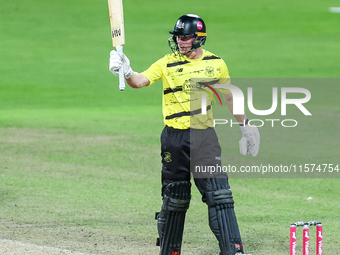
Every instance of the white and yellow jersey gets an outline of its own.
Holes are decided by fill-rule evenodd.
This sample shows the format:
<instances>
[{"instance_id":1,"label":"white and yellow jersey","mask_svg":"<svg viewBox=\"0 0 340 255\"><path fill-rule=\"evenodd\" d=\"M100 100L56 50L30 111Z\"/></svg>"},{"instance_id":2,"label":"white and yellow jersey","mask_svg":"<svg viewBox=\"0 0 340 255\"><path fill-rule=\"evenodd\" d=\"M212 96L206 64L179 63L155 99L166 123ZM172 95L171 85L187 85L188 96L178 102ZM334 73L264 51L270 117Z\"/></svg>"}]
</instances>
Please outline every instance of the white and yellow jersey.
<instances>
[{"instance_id":1,"label":"white and yellow jersey","mask_svg":"<svg viewBox=\"0 0 340 255\"><path fill-rule=\"evenodd\" d=\"M168 54L154 63L145 71L141 73L148 78L151 84L162 78L163 84L163 115L165 125L178 129L186 129L190 128L199 129L205 129L209 127L213 127L213 117L211 104L212 100L211 96L207 95L207 107L206 115L201 115L201 99L202 93L213 94L211 90L214 86L213 84L230 84L229 71L224 61L219 57L203 49L203 55L198 59L190 59L183 55L179 54ZM223 93L227 94L231 92L226 89L218 89Z\"/></svg>"}]
</instances>

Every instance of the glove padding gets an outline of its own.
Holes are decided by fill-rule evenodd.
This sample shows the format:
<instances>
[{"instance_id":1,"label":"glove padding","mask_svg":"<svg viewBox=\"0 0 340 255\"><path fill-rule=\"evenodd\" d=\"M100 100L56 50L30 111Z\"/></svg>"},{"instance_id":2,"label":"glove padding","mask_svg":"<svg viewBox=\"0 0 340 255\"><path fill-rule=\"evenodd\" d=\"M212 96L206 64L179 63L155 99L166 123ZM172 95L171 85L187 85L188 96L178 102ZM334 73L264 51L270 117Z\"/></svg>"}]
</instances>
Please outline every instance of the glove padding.
<instances>
[{"instance_id":1,"label":"glove padding","mask_svg":"<svg viewBox=\"0 0 340 255\"><path fill-rule=\"evenodd\" d=\"M124 72L124 75L127 79L131 77L133 73L133 71L130 65L130 61L129 60L123 52L122 56L121 58L115 50L113 50L110 52L110 56L109 69L114 75L119 76L119 69L122 68L123 68Z\"/></svg>"},{"instance_id":2,"label":"glove padding","mask_svg":"<svg viewBox=\"0 0 340 255\"><path fill-rule=\"evenodd\" d=\"M259 151L260 141L260 134L258 129L255 125L249 126L250 125L240 126L242 133L242 137L240 141L239 142L240 153L243 155L249 154L253 156L257 155Z\"/></svg>"}]
</instances>

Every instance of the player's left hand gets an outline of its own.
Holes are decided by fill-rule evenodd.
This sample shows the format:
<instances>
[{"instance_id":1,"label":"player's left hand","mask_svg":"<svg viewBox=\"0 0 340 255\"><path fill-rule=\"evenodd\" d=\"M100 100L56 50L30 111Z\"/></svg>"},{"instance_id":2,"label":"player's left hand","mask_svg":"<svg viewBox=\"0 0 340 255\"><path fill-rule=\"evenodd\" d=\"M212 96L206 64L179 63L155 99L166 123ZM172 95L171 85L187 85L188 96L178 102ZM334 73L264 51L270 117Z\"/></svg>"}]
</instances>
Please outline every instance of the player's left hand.
<instances>
[{"instance_id":1,"label":"player's left hand","mask_svg":"<svg viewBox=\"0 0 340 255\"><path fill-rule=\"evenodd\" d=\"M240 126L242 133L242 137L240 141L239 142L240 153L243 155L249 154L253 156L257 155L259 151L260 141L260 134L258 128L254 125L251 126L246 124L245 126Z\"/></svg>"}]
</instances>

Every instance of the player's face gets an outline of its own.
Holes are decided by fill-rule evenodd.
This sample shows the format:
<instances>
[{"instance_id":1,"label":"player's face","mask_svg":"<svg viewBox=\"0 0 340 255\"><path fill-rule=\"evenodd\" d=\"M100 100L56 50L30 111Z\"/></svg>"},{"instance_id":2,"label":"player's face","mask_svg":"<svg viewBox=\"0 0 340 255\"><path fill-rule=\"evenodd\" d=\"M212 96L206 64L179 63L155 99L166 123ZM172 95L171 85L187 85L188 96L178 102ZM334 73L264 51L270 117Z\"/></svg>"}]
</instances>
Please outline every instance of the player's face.
<instances>
[{"instance_id":1,"label":"player's face","mask_svg":"<svg viewBox=\"0 0 340 255\"><path fill-rule=\"evenodd\" d=\"M179 51L181 54L185 54L189 52L192 48L192 43L195 39L195 36L177 36L177 42L179 50Z\"/></svg>"}]
</instances>

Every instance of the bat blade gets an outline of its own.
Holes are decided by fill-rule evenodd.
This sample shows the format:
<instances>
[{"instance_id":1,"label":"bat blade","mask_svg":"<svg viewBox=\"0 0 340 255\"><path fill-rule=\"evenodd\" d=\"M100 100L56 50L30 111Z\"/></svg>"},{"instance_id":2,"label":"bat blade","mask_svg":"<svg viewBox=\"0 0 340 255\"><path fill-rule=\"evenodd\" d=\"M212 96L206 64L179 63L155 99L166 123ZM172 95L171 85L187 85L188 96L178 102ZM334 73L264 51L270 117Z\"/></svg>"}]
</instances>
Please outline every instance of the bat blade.
<instances>
[{"instance_id":1,"label":"bat blade","mask_svg":"<svg viewBox=\"0 0 340 255\"><path fill-rule=\"evenodd\" d=\"M122 0L108 0L109 12L110 17L111 33L113 47L116 47L117 52L121 57L123 53L123 46L125 43L124 17L123 12L123 5ZM125 90L125 83L124 72L123 68L120 68L119 73L119 87L120 91Z\"/></svg>"},{"instance_id":2,"label":"bat blade","mask_svg":"<svg viewBox=\"0 0 340 255\"><path fill-rule=\"evenodd\" d=\"M124 45L125 43L124 19L123 12L123 5L122 0L108 0L111 28L111 32L113 47L120 46Z\"/></svg>"}]
</instances>

